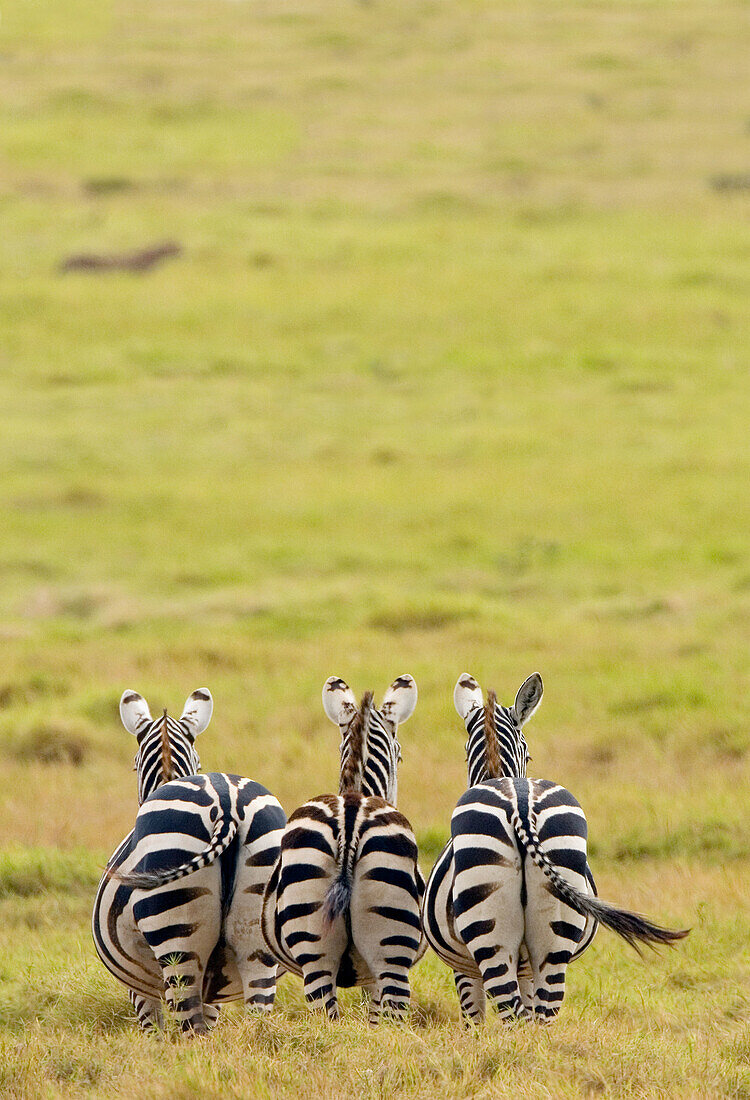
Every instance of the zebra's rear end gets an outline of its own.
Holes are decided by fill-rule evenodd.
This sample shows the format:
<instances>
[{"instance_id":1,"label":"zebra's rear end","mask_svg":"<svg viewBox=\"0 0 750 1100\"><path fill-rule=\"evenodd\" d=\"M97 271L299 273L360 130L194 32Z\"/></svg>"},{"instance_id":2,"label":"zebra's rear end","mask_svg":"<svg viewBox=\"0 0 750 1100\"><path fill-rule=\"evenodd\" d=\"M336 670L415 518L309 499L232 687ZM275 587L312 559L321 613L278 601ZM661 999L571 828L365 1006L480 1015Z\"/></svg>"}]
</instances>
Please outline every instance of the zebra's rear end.
<instances>
[{"instance_id":1,"label":"zebra's rear end","mask_svg":"<svg viewBox=\"0 0 750 1100\"><path fill-rule=\"evenodd\" d=\"M132 832L126 838L110 859L97 889L92 916L92 934L96 951L106 968L135 993L161 1001L164 995L164 986L161 969L138 927L133 914L133 890L109 875L131 864Z\"/></svg>"},{"instance_id":2,"label":"zebra's rear end","mask_svg":"<svg viewBox=\"0 0 750 1100\"><path fill-rule=\"evenodd\" d=\"M424 953L427 945L421 930L420 910L425 884L417 863L417 845L410 823L399 811L379 798L364 799L350 906L352 936L355 947L364 960L372 979L368 986L372 996L370 1022L375 1023L383 1010L396 1019L402 1018L408 1008L410 997L409 970Z\"/></svg>"},{"instance_id":3,"label":"zebra's rear end","mask_svg":"<svg viewBox=\"0 0 750 1100\"><path fill-rule=\"evenodd\" d=\"M404 674L391 683L379 709L374 704L372 692L365 693L359 706L349 686L339 677L329 677L323 689L323 710L341 732L339 795L323 795L306 803L291 816L281 842L281 852L263 901L263 933L272 953L285 967L302 976L308 1004L326 1009L330 1018L338 1018L337 987L364 985L371 994L371 1023L377 1022L382 1009L402 1017L410 1000L408 970L427 946L421 936L419 910L425 884L417 864L417 846L408 820L395 809L398 764L402 756L396 730L413 713L418 691L412 677Z\"/></svg>"},{"instance_id":4,"label":"zebra's rear end","mask_svg":"<svg viewBox=\"0 0 750 1100\"><path fill-rule=\"evenodd\" d=\"M132 834L113 857L97 892L92 921L96 949L106 967L135 993L153 1003L138 1013L143 1025L149 1020L157 1027L160 1012L157 1005L165 996L185 1030L204 1031L204 986L210 959L219 939L222 920L222 870L219 860L200 867L187 876L150 889L140 889L120 880L120 876L172 870L189 858L199 856L211 839L214 820L222 811L206 776L164 784L144 803Z\"/></svg>"},{"instance_id":5,"label":"zebra's rear end","mask_svg":"<svg viewBox=\"0 0 750 1100\"><path fill-rule=\"evenodd\" d=\"M268 951L261 932L261 919L264 893L280 850L280 843L286 823L286 816L278 800L262 786L249 780L241 780L242 786L239 802L242 820L238 830L233 887L225 899L222 941L226 948L225 956L212 958L208 986L210 1000L218 1002L242 998L248 1008L262 1012L270 1011L275 999L277 968L276 961Z\"/></svg>"},{"instance_id":6,"label":"zebra's rear end","mask_svg":"<svg viewBox=\"0 0 750 1100\"><path fill-rule=\"evenodd\" d=\"M216 772L163 783L143 804L134 830L111 859L96 896L92 925L96 949L106 967L136 994L152 1002L138 1013L143 1025L159 1026L159 1002L166 997L187 1030L204 1031L205 1005L241 999L251 1008L266 1012L274 1002L277 966L265 946L259 929L263 891L278 853L286 816L277 800L262 785L241 777Z\"/></svg>"},{"instance_id":7,"label":"zebra's rear end","mask_svg":"<svg viewBox=\"0 0 750 1100\"><path fill-rule=\"evenodd\" d=\"M409 823L394 807L380 798L350 791L343 795L323 795L307 803L290 817L281 845L281 853L264 898L263 933L276 959L303 978L306 999L311 1006L324 1008L330 1018L338 1018L337 987L365 986L371 995L371 1022L376 1023L382 1010L400 1018L410 1003L408 970L425 949L420 930L419 907L424 884L417 865L417 846Z\"/></svg>"},{"instance_id":8,"label":"zebra's rear end","mask_svg":"<svg viewBox=\"0 0 750 1100\"><path fill-rule=\"evenodd\" d=\"M549 879L532 859L526 837L536 835L545 855L564 881L583 894L589 893L586 856L586 822L579 805L569 791L552 782L517 778L489 780L469 790L459 800L451 822L455 877L452 891L456 934L464 941L481 974L485 993L506 1020L533 1017L542 1023L556 1016L563 998L567 964L590 940L594 928L586 929L587 919L549 890Z\"/></svg>"}]
</instances>

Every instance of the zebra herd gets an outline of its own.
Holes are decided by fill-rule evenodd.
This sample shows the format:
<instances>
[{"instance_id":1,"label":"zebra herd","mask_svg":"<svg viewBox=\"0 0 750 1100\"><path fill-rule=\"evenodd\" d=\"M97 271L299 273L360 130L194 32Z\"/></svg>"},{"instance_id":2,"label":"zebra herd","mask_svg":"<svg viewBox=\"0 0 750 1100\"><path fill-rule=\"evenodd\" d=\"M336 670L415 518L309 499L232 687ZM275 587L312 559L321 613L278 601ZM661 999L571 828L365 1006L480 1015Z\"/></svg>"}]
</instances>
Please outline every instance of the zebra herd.
<instances>
[{"instance_id":1,"label":"zebra herd","mask_svg":"<svg viewBox=\"0 0 750 1100\"><path fill-rule=\"evenodd\" d=\"M341 734L339 792L310 799L287 819L278 800L255 780L226 773L201 774L195 740L209 725L214 703L207 688L192 692L178 722L166 713L154 719L139 693L126 690L119 705L123 725L135 737L139 808L134 827L109 860L95 898L92 927L96 951L107 969L126 986L143 1030L161 1031L165 1000L185 1032L206 1033L215 1022L222 1003L239 999L258 1013L272 1010L278 977L287 970L302 978L307 1003L338 1019L337 989L361 985L369 996L369 1022L376 1025L382 1014L402 1020L410 1002L409 970L429 946L453 969L463 1023L481 1023L488 999L506 1023L518 1019L550 1023L563 1001L567 965L588 947L600 922L632 943L669 944L686 935L599 900L586 854L587 820L573 795L555 782L525 778L529 755L522 728L541 702L543 687L538 673L524 681L511 708L500 705L491 691L486 704L477 681L466 673L456 683L454 702L467 730L468 788L453 812L449 839L426 884L418 866L417 844L409 821L397 810L398 729L414 712L418 690L412 676L398 676L376 708L371 691L359 703L345 681L332 676L323 687L323 707Z\"/></svg>"}]
</instances>

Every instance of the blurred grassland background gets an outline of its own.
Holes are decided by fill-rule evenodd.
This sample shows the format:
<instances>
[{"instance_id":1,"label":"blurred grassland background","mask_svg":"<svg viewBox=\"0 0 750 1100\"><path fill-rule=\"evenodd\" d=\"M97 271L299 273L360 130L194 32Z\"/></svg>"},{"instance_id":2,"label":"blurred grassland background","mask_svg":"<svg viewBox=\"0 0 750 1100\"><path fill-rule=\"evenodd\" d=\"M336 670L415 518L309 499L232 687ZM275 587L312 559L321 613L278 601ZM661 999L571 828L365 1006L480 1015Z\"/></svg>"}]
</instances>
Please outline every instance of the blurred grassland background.
<instances>
[{"instance_id":1,"label":"blurred grassland background","mask_svg":"<svg viewBox=\"0 0 750 1100\"><path fill-rule=\"evenodd\" d=\"M154 1096L402 1096L750 1096L749 628L750 338L750 10L745 2L334 0L121 0L12 0L0 22L0 449L3 532L0 542L0 822L0 1085L7 1096L134 1094L146 1078ZM118 723L117 702L127 686L174 713L194 687L212 689L216 716L200 743L203 768L240 771L268 784L289 811L310 795L336 787L338 737L320 708L320 686L331 673L378 694L402 671L417 677L421 702L403 734L400 806L414 823L428 872L465 782L464 735L450 698L457 675L469 670L507 702L533 669L545 677L545 702L527 729L535 773L568 784L588 812L591 858L603 896L695 930L685 946L645 965L605 933L569 972L567 1001L553 1032L459 1034L451 976L433 957L416 969L414 1027L367 1034L356 995L339 1030L307 1016L294 981L281 983L282 1013L260 1024L231 1010L207 1044L155 1046L136 1035L124 992L94 959L86 924L98 871L135 816L134 743ZM67 256L135 250L165 239L184 251L149 273L61 274Z\"/></svg>"}]
</instances>

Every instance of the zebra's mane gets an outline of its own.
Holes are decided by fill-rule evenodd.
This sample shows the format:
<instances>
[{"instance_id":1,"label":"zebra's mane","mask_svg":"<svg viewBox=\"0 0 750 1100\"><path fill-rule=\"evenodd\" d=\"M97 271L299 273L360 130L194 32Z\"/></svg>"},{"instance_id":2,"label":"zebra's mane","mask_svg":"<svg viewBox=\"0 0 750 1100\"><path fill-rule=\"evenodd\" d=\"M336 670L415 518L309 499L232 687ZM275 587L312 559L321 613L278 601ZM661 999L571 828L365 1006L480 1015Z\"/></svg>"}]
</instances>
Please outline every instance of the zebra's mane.
<instances>
[{"instance_id":1,"label":"zebra's mane","mask_svg":"<svg viewBox=\"0 0 750 1100\"><path fill-rule=\"evenodd\" d=\"M364 693L358 710L353 717L347 729L346 737L348 752L342 763L339 790L340 794L361 788L364 765L365 732L373 703L373 693L369 691Z\"/></svg>"},{"instance_id":2,"label":"zebra's mane","mask_svg":"<svg viewBox=\"0 0 750 1100\"><path fill-rule=\"evenodd\" d=\"M170 740L168 730L168 720L167 709L165 708L163 713L161 747L162 745L162 783L167 782L172 778L172 773L173 767Z\"/></svg>"},{"instance_id":3,"label":"zebra's mane","mask_svg":"<svg viewBox=\"0 0 750 1100\"><path fill-rule=\"evenodd\" d=\"M134 763L138 778L139 805L159 786L172 780L200 772L200 761L194 745L194 739L186 724L170 718L166 709L162 716L148 722L138 736L138 748Z\"/></svg>"},{"instance_id":4,"label":"zebra's mane","mask_svg":"<svg viewBox=\"0 0 750 1100\"><path fill-rule=\"evenodd\" d=\"M501 776L501 760L494 718L497 700L496 693L490 689L484 711L485 762L489 778L497 778Z\"/></svg>"}]
</instances>

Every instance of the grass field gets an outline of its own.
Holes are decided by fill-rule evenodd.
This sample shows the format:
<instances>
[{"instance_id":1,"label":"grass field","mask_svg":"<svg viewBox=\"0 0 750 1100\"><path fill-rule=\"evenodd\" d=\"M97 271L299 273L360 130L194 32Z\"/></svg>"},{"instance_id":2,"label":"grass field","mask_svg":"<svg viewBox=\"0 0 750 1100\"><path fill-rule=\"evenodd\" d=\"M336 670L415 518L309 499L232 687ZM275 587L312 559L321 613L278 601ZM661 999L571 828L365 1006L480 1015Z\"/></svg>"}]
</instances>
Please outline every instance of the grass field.
<instances>
[{"instance_id":1,"label":"grass field","mask_svg":"<svg viewBox=\"0 0 750 1100\"><path fill-rule=\"evenodd\" d=\"M742 0L363 1L31 0L5 5L0 32L0 374L3 537L0 541L0 840L0 1092L3 1096L296 1097L750 1097L750 560L749 531L750 15ZM87 925L99 870L135 816L134 743L118 722L117 701L127 686L174 712L202 684L215 694L215 718L199 744L204 768L249 773L275 791L287 810L336 783L338 737L319 705L322 682L332 673L379 694L401 672L416 676L421 700L403 735L400 806L413 822L428 872L464 784L463 729L450 700L457 675L468 670L507 701L535 668L545 677L545 703L527 728L534 774L565 782L585 806L600 894L694 932L677 950L642 961L605 931L569 973L567 998L554 1029L461 1033L451 974L431 955L415 969L411 1026L369 1031L356 994L337 1028L306 1013L298 982L284 978L274 1016L260 1022L232 1009L207 1041L153 1043L137 1034L124 991L95 958ZM149 273L61 274L67 256L134 249L174 239L183 253Z\"/></svg>"}]
</instances>

